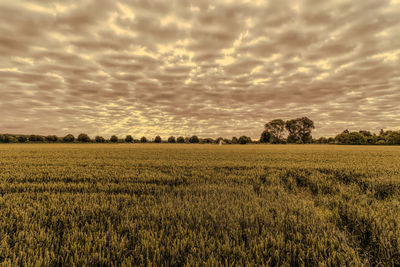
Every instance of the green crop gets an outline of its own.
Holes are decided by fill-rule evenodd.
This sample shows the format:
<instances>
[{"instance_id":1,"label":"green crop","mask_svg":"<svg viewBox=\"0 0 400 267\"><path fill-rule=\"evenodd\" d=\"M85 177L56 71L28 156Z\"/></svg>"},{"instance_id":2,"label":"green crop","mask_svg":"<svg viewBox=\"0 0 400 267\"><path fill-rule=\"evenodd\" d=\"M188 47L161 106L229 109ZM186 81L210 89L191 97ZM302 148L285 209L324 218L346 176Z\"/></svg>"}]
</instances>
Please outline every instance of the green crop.
<instances>
[{"instance_id":1,"label":"green crop","mask_svg":"<svg viewBox=\"0 0 400 267\"><path fill-rule=\"evenodd\" d=\"M369 147L314 145L255 145L239 146L152 144L40 144L11 145L0 145L0 263L6 265L39 266L68 266L99 265L114 266L153 265L157 266L246 265L336 266L349 265L400 266L400 147Z\"/></svg>"}]
</instances>

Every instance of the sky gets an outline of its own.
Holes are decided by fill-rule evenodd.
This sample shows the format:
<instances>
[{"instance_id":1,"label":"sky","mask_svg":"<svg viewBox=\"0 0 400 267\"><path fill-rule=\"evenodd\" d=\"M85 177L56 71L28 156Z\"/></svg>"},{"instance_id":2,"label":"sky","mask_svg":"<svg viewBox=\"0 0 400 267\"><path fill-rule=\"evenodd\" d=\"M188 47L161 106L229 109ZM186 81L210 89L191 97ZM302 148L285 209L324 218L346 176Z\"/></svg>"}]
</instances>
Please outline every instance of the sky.
<instances>
[{"instance_id":1,"label":"sky","mask_svg":"<svg viewBox=\"0 0 400 267\"><path fill-rule=\"evenodd\" d=\"M335 135L345 129L358 130L400 129L400 0L345 0L331 1L309 0L272 1L250 0L245 1L233 0L162 0L74 0L0 1L0 133L59 135L86 133L92 136L99 135L106 137L115 134L121 137L130 134L135 137L173 136L226 137L245 135L258 138L266 122L276 118L289 119L307 116L315 122L314 137Z\"/></svg>"}]
</instances>

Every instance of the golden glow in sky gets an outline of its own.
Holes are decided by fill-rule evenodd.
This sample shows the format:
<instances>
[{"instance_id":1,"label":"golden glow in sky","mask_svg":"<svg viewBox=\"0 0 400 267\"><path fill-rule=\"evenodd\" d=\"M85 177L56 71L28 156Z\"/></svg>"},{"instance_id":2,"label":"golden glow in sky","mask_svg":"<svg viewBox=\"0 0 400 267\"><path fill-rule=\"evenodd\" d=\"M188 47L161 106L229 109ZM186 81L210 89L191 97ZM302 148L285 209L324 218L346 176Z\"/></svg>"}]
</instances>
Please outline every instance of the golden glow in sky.
<instances>
[{"instance_id":1,"label":"golden glow in sky","mask_svg":"<svg viewBox=\"0 0 400 267\"><path fill-rule=\"evenodd\" d=\"M307 0L299 1L159 1L108 1L103 0L69 1L0 1L0 133L64 134L86 132L91 135L123 135L143 136L196 135L207 137L248 135L258 137L265 122L277 118L287 119L306 116L314 120L316 125L315 136L336 134L344 129L359 130L399 129L400 125L400 11L399 1L378 0L352 1L348 0L332 1Z\"/></svg>"}]
</instances>

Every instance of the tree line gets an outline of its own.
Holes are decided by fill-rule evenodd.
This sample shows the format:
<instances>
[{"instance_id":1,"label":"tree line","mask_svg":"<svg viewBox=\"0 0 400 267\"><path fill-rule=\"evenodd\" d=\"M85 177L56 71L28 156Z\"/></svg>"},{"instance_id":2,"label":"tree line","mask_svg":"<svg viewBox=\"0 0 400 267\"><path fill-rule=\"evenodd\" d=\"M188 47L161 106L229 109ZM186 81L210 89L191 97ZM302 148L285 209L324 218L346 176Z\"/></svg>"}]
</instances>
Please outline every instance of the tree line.
<instances>
[{"instance_id":1,"label":"tree line","mask_svg":"<svg viewBox=\"0 0 400 267\"><path fill-rule=\"evenodd\" d=\"M302 144L304 143L327 144L358 145L400 145L400 131L386 130L385 132L382 128L378 134L365 130L353 131L351 132L347 129L333 137L321 137L317 139L312 138L311 132L315 128L314 123L312 120L306 117L302 117L285 121L281 119L275 119L265 124L264 129L259 140L262 143L271 143L275 144L292 143Z\"/></svg>"},{"instance_id":2,"label":"tree line","mask_svg":"<svg viewBox=\"0 0 400 267\"><path fill-rule=\"evenodd\" d=\"M238 144L259 143L282 144L290 143L303 144L333 144L356 145L400 145L400 131L394 131L390 130L386 131L382 130L377 134L364 130L350 132L346 130L334 137L321 137L317 139L313 138L311 133L315 127L313 121L306 117L292 119L285 121L281 119L275 119L265 124L259 140L252 140L249 136L244 136L228 138L219 137L215 139L211 138L200 138L195 135L188 137L181 136L177 137L171 136L164 140L158 136L151 140L144 136L137 140L128 134L125 138L119 138L114 134L108 139L101 136L97 136L93 139L83 132L76 137L71 134L61 137L54 135L42 136L44 135L24 135L0 134L0 143L151 143L168 143L217 144L221 143L228 144Z\"/></svg>"},{"instance_id":3,"label":"tree line","mask_svg":"<svg viewBox=\"0 0 400 267\"><path fill-rule=\"evenodd\" d=\"M124 138L119 138L115 135L113 135L108 139L101 136L97 136L94 138L89 137L86 133L81 133L76 137L71 134L61 137L54 135L43 136L41 135L24 135L4 134L0 134L0 143L192 143L211 144L215 143L217 144L221 142L227 144L245 144L253 142L250 137L244 136L238 137L233 137L230 139L220 137L216 139L210 138L199 138L198 136L194 135L190 137L178 136L180 137L171 136L165 140L158 136L153 139L149 139L144 136L137 140L130 135L128 135Z\"/></svg>"},{"instance_id":4,"label":"tree line","mask_svg":"<svg viewBox=\"0 0 400 267\"><path fill-rule=\"evenodd\" d=\"M271 143L275 144L292 143L302 144L304 143L327 144L358 145L400 145L400 131L386 130L385 132L382 128L378 134L365 130L353 131L351 132L347 129L333 137L321 137L317 139L312 138L311 132L315 128L314 123L312 120L306 117L302 117L285 121L281 119L275 119L265 124L264 129L259 140L262 143Z\"/></svg>"}]
</instances>

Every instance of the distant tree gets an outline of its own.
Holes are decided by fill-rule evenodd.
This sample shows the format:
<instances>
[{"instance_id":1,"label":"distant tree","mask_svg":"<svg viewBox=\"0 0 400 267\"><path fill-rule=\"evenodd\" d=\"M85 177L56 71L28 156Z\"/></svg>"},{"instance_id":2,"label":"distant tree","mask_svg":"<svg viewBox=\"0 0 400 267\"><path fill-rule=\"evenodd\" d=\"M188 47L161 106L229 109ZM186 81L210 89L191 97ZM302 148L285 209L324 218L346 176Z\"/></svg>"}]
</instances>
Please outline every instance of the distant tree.
<instances>
[{"instance_id":1,"label":"distant tree","mask_svg":"<svg viewBox=\"0 0 400 267\"><path fill-rule=\"evenodd\" d=\"M19 135L17 139L19 143L24 143L28 141L28 139L25 135L21 135L20 137Z\"/></svg>"},{"instance_id":2,"label":"distant tree","mask_svg":"<svg viewBox=\"0 0 400 267\"><path fill-rule=\"evenodd\" d=\"M143 136L142 138L141 136L140 142L142 143L146 143L147 142L147 138Z\"/></svg>"},{"instance_id":3,"label":"distant tree","mask_svg":"<svg viewBox=\"0 0 400 267\"><path fill-rule=\"evenodd\" d=\"M0 142L3 143L13 143L19 141L16 139L14 137L7 134L3 135L0 135ZM12 138L14 138L14 139L13 141Z\"/></svg>"},{"instance_id":4,"label":"distant tree","mask_svg":"<svg viewBox=\"0 0 400 267\"><path fill-rule=\"evenodd\" d=\"M177 139L177 143L185 143L185 138L183 136L179 136Z\"/></svg>"},{"instance_id":5,"label":"distant tree","mask_svg":"<svg viewBox=\"0 0 400 267\"><path fill-rule=\"evenodd\" d=\"M214 140L211 138L202 138L204 139L200 139L200 143L206 144L210 144L214 143Z\"/></svg>"},{"instance_id":6,"label":"distant tree","mask_svg":"<svg viewBox=\"0 0 400 267\"><path fill-rule=\"evenodd\" d=\"M168 139L168 143L176 143L176 140L174 136L170 136Z\"/></svg>"},{"instance_id":7,"label":"distant tree","mask_svg":"<svg viewBox=\"0 0 400 267\"><path fill-rule=\"evenodd\" d=\"M98 143L104 143L105 141L104 137L100 136L96 136L95 138L95 142Z\"/></svg>"},{"instance_id":8,"label":"distant tree","mask_svg":"<svg viewBox=\"0 0 400 267\"><path fill-rule=\"evenodd\" d=\"M215 139L215 143L218 144L221 142L223 142L224 138L222 137L217 137L219 138Z\"/></svg>"},{"instance_id":9,"label":"distant tree","mask_svg":"<svg viewBox=\"0 0 400 267\"><path fill-rule=\"evenodd\" d=\"M238 138L236 137L232 137L231 142L233 144L238 144Z\"/></svg>"},{"instance_id":10,"label":"distant tree","mask_svg":"<svg viewBox=\"0 0 400 267\"><path fill-rule=\"evenodd\" d=\"M375 133L373 135L370 131L364 130L360 130L359 133L363 135L366 142L366 144L374 144L378 142L379 138Z\"/></svg>"},{"instance_id":11,"label":"distant tree","mask_svg":"<svg viewBox=\"0 0 400 267\"><path fill-rule=\"evenodd\" d=\"M232 144L231 140L227 138L224 138L223 141L225 144Z\"/></svg>"},{"instance_id":12,"label":"distant tree","mask_svg":"<svg viewBox=\"0 0 400 267\"><path fill-rule=\"evenodd\" d=\"M324 137L321 137L317 139L316 142L316 143L321 144L327 144L328 143L328 139Z\"/></svg>"},{"instance_id":13,"label":"distant tree","mask_svg":"<svg viewBox=\"0 0 400 267\"><path fill-rule=\"evenodd\" d=\"M349 137L349 132L343 131L342 133L338 134L335 138L335 143L340 144L350 144Z\"/></svg>"},{"instance_id":14,"label":"distant tree","mask_svg":"<svg viewBox=\"0 0 400 267\"><path fill-rule=\"evenodd\" d=\"M264 130L261 135L260 138L260 142L263 143L270 143L271 141L271 133L268 131Z\"/></svg>"},{"instance_id":15,"label":"distant tree","mask_svg":"<svg viewBox=\"0 0 400 267\"><path fill-rule=\"evenodd\" d=\"M110 138L110 142L115 143L119 142L118 141L118 137L116 135L112 135Z\"/></svg>"},{"instance_id":16,"label":"distant tree","mask_svg":"<svg viewBox=\"0 0 400 267\"><path fill-rule=\"evenodd\" d=\"M45 137L45 140L48 142L56 142L58 141L58 137L54 135L49 135Z\"/></svg>"},{"instance_id":17,"label":"distant tree","mask_svg":"<svg viewBox=\"0 0 400 267\"><path fill-rule=\"evenodd\" d=\"M37 137L36 135L30 135L28 140L31 142L36 142L37 140L36 136Z\"/></svg>"},{"instance_id":18,"label":"distant tree","mask_svg":"<svg viewBox=\"0 0 400 267\"><path fill-rule=\"evenodd\" d=\"M367 137L371 137L372 135L373 134L369 131L365 130L360 130L359 133Z\"/></svg>"},{"instance_id":19,"label":"distant tree","mask_svg":"<svg viewBox=\"0 0 400 267\"><path fill-rule=\"evenodd\" d=\"M125 139L125 142L130 143L132 143L134 140L132 136L131 135L127 135Z\"/></svg>"},{"instance_id":20,"label":"distant tree","mask_svg":"<svg viewBox=\"0 0 400 267\"><path fill-rule=\"evenodd\" d=\"M400 145L400 131L395 131L397 132L392 131L386 135L386 142L384 143L391 145Z\"/></svg>"},{"instance_id":21,"label":"distant tree","mask_svg":"<svg viewBox=\"0 0 400 267\"><path fill-rule=\"evenodd\" d=\"M275 119L265 124L265 132L269 133L270 137L270 143L281 143L283 139L283 137L285 130L285 122L281 119Z\"/></svg>"},{"instance_id":22,"label":"distant tree","mask_svg":"<svg viewBox=\"0 0 400 267\"><path fill-rule=\"evenodd\" d=\"M366 139L364 135L358 132L353 132L345 131L335 137L335 139L336 143L340 144L355 145L362 145L366 144Z\"/></svg>"},{"instance_id":23,"label":"distant tree","mask_svg":"<svg viewBox=\"0 0 400 267\"><path fill-rule=\"evenodd\" d=\"M315 128L314 123L313 121L306 117L301 117L303 118L299 118L286 121L285 126L285 127L289 134L288 133L287 142L290 143L311 143L312 141L311 131Z\"/></svg>"},{"instance_id":24,"label":"distant tree","mask_svg":"<svg viewBox=\"0 0 400 267\"><path fill-rule=\"evenodd\" d=\"M350 144L358 145L362 145L366 144L366 139L362 134L355 132L351 132L347 135L349 135Z\"/></svg>"},{"instance_id":25,"label":"distant tree","mask_svg":"<svg viewBox=\"0 0 400 267\"><path fill-rule=\"evenodd\" d=\"M195 135L189 138L189 143L199 143L200 142L199 138Z\"/></svg>"},{"instance_id":26,"label":"distant tree","mask_svg":"<svg viewBox=\"0 0 400 267\"><path fill-rule=\"evenodd\" d=\"M18 140L15 136L11 135L5 135L5 143L17 143L18 141Z\"/></svg>"},{"instance_id":27,"label":"distant tree","mask_svg":"<svg viewBox=\"0 0 400 267\"><path fill-rule=\"evenodd\" d=\"M246 136L242 136L238 139L238 143L241 144L246 144L251 142L251 138Z\"/></svg>"},{"instance_id":28,"label":"distant tree","mask_svg":"<svg viewBox=\"0 0 400 267\"><path fill-rule=\"evenodd\" d=\"M299 141L300 140L299 131L300 126L297 119L294 119L286 121L285 129L286 128L288 132L287 141L289 143L295 143Z\"/></svg>"},{"instance_id":29,"label":"distant tree","mask_svg":"<svg viewBox=\"0 0 400 267\"><path fill-rule=\"evenodd\" d=\"M80 142L86 143L91 141L90 137L86 134L84 133L82 133L78 135L77 141Z\"/></svg>"},{"instance_id":30,"label":"distant tree","mask_svg":"<svg viewBox=\"0 0 400 267\"><path fill-rule=\"evenodd\" d=\"M374 144L379 145L385 145L386 141L385 143L385 140L381 139L382 140L379 140Z\"/></svg>"},{"instance_id":31,"label":"distant tree","mask_svg":"<svg viewBox=\"0 0 400 267\"><path fill-rule=\"evenodd\" d=\"M18 141L17 137L12 135L9 135L8 137L10 141L8 142L13 143L17 143Z\"/></svg>"},{"instance_id":32,"label":"distant tree","mask_svg":"<svg viewBox=\"0 0 400 267\"><path fill-rule=\"evenodd\" d=\"M367 144L375 144L379 141L379 137L374 133L372 136L366 137L366 140Z\"/></svg>"},{"instance_id":33,"label":"distant tree","mask_svg":"<svg viewBox=\"0 0 400 267\"><path fill-rule=\"evenodd\" d=\"M161 137L160 136L156 136L154 140L154 143L161 143L162 141Z\"/></svg>"},{"instance_id":34,"label":"distant tree","mask_svg":"<svg viewBox=\"0 0 400 267\"><path fill-rule=\"evenodd\" d=\"M75 141L75 137L71 134L67 134L67 135L63 137L63 141L69 143L73 142Z\"/></svg>"}]
</instances>

